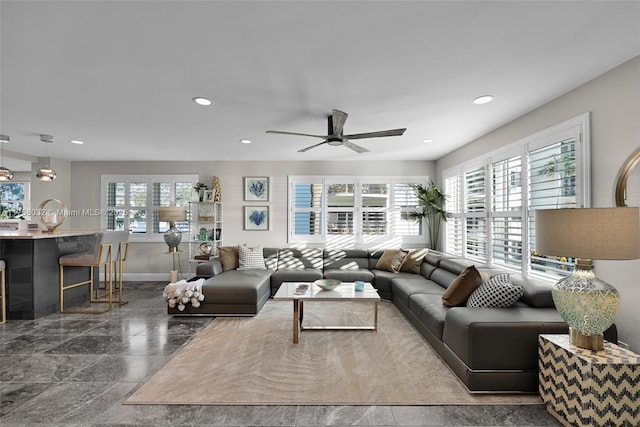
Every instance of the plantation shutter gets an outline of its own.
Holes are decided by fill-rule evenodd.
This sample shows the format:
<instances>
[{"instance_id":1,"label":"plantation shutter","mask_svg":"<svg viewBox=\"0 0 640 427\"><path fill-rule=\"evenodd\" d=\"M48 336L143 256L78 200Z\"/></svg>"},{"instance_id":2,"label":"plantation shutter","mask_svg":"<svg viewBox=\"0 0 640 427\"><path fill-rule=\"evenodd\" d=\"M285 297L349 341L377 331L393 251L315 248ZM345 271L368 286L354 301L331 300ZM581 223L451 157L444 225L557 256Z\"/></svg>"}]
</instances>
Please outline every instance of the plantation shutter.
<instances>
[{"instance_id":1,"label":"plantation shutter","mask_svg":"<svg viewBox=\"0 0 640 427\"><path fill-rule=\"evenodd\" d=\"M487 228L486 211L485 207L486 203L485 167L483 166L464 173L464 191L465 213L465 253L468 257L477 259L486 260L487 250Z\"/></svg>"},{"instance_id":2,"label":"plantation shutter","mask_svg":"<svg viewBox=\"0 0 640 427\"><path fill-rule=\"evenodd\" d=\"M550 257L537 253L534 243L535 237L534 210L539 209L579 208L576 189L577 166L576 157L576 141L579 136L575 135L553 143L530 150L528 154L529 164L528 178L529 182L529 235L531 258L530 270L555 277L559 275L567 275L573 268L572 260L562 257Z\"/></svg>"},{"instance_id":3,"label":"plantation shutter","mask_svg":"<svg viewBox=\"0 0 640 427\"><path fill-rule=\"evenodd\" d=\"M463 222L462 201L461 180L459 175L454 175L445 179L445 193L447 197L445 203L445 210L451 214L451 216L446 223L446 237L445 248L446 252L458 255L463 255Z\"/></svg>"},{"instance_id":4,"label":"plantation shutter","mask_svg":"<svg viewBox=\"0 0 640 427\"><path fill-rule=\"evenodd\" d=\"M515 156L491 163L492 179L491 205L492 209L491 219L492 241L491 259L494 264L512 267L520 267L522 262L523 228L522 220L523 216L522 195L522 156Z\"/></svg>"},{"instance_id":5,"label":"plantation shutter","mask_svg":"<svg viewBox=\"0 0 640 427\"><path fill-rule=\"evenodd\" d=\"M292 226L290 228L292 235L308 239L314 242L314 237L318 238L323 235L322 207L323 205L323 185L319 182L298 182L292 182L291 194L292 198L291 206L293 211L291 217Z\"/></svg>"},{"instance_id":6,"label":"plantation shutter","mask_svg":"<svg viewBox=\"0 0 640 427\"><path fill-rule=\"evenodd\" d=\"M393 187L393 203L396 210L393 216L393 232L395 235L410 236L420 236L422 228L422 222L416 221L409 218L409 213L418 211L418 199L410 183L396 183Z\"/></svg>"}]
</instances>

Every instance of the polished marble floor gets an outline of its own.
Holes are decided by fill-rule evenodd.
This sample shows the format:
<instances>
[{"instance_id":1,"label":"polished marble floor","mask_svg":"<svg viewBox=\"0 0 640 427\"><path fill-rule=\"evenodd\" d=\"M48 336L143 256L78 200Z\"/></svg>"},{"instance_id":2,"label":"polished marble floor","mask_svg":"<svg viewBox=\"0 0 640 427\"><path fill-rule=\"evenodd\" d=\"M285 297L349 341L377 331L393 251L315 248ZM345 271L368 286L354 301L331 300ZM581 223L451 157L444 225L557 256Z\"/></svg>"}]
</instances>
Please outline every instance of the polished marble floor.
<instances>
[{"instance_id":1,"label":"polished marble floor","mask_svg":"<svg viewBox=\"0 0 640 427\"><path fill-rule=\"evenodd\" d=\"M34 321L9 321L0 327L0 425L4 427L15 426L122 426L341 426L349 425L370 426L555 426L559 425L540 405L510 406L205 406L123 405L123 401L142 382L166 363L176 351L209 322L209 318L168 317L162 296L163 282L128 282L125 287L128 304L101 315L54 314Z\"/></svg>"}]
</instances>

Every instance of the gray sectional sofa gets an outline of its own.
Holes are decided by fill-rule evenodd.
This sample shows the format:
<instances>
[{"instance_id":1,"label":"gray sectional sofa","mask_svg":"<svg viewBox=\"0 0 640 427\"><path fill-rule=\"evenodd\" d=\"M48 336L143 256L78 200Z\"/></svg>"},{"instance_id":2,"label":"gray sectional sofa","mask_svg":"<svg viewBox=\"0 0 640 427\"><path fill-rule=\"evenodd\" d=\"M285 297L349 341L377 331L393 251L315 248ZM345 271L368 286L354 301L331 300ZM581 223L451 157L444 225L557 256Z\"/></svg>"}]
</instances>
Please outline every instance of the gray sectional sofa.
<instances>
[{"instance_id":1,"label":"gray sectional sofa","mask_svg":"<svg viewBox=\"0 0 640 427\"><path fill-rule=\"evenodd\" d=\"M393 302L455 373L471 392L538 392L538 375L537 346L539 334L568 333L568 327L554 307L548 282L525 277L517 273L509 273L512 283L522 286L524 294L513 306L506 308L474 308L463 306L447 307L442 304L442 295L449 286L472 262L468 260L430 250L419 265L420 273L392 272L375 268L384 250L369 251L365 250L282 249L264 248L265 270L223 270L219 259L198 265L197 275L208 278L203 285L205 300L199 308L187 307L183 312L169 308L169 315L256 315L284 281L311 281L322 278L331 278L349 282L359 280L371 282L382 298ZM506 271L476 264L477 270L487 277ZM604 336L610 341L617 342L616 328L612 326Z\"/></svg>"}]
</instances>

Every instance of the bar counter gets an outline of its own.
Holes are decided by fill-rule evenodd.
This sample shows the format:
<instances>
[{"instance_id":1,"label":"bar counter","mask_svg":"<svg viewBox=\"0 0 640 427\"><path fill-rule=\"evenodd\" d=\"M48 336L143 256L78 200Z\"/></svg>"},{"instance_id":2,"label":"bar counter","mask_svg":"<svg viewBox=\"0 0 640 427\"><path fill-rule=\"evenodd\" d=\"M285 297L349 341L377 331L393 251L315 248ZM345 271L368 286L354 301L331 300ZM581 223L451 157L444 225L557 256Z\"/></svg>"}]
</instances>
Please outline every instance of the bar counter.
<instances>
[{"instance_id":1,"label":"bar counter","mask_svg":"<svg viewBox=\"0 0 640 427\"><path fill-rule=\"evenodd\" d=\"M59 311L59 279L58 260L61 255L91 250L95 242L96 233L102 231L97 229L65 229L51 233L47 232L23 230L0 230L0 256L6 263L7 319L36 319ZM65 305L79 304L89 300L89 286L81 286L65 293ZM88 281L90 269L86 268L65 269L65 277Z\"/></svg>"}]
</instances>

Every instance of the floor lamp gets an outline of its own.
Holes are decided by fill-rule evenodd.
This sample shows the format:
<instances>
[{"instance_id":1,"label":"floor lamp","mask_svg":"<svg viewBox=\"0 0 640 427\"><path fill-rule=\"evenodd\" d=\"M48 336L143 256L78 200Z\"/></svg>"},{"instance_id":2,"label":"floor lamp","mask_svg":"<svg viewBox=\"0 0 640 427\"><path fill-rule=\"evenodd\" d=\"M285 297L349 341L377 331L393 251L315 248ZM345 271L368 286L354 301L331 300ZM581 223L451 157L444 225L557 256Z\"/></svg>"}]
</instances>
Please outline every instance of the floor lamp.
<instances>
[{"instance_id":1,"label":"floor lamp","mask_svg":"<svg viewBox=\"0 0 640 427\"><path fill-rule=\"evenodd\" d=\"M159 222L169 222L169 229L164 234L164 239L169 248L168 251L173 257L173 268L170 272L170 282L173 283L177 282L178 278L178 272L176 266L175 256L179 253L178 247L182 239L182 234L180 230L175 227L175 222L186 221L187 217L186 207L159 207Z\"/></svg>"}]
</instances>

